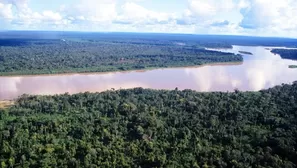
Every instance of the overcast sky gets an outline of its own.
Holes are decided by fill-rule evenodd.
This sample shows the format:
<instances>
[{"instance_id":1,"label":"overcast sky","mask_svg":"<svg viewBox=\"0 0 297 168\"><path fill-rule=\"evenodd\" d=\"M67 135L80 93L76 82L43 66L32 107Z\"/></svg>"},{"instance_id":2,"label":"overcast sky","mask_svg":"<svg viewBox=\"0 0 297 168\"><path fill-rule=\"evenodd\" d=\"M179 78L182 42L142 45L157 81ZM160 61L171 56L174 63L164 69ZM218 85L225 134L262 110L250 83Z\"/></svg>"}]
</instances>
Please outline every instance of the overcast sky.
<instances>
[{"instance_id":1,"label":"overcast sky","mask_svg":"<svg viewBox=\"0 0 297 168\"><path fill-rule=\"evenodd\" d=\"M297 0L0 0L0 30L51 30L74 31L124 32L151 32L174 33L213 34L249 35L258 36L269 36L292 37L297 38Z\"/></svg>"}]
</instances>

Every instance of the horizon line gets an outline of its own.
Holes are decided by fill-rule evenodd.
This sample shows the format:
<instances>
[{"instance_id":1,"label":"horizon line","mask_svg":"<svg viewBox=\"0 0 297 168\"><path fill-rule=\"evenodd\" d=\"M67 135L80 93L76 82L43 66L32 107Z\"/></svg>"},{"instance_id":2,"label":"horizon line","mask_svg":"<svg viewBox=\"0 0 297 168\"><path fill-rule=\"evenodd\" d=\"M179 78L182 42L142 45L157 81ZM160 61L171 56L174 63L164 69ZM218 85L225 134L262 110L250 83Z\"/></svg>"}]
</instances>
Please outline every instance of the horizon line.
<instances>
[{"instance_id":1,"label":"horizon line","mask_svg":"<svg viewBox=\"0 0 297 168\"><path fill-rule=\"evenodd\" d=\"M243 37L247 37L266 38L275 38L288 39L292 39L297 40L297 38L292 37L280 36L263 36L238 34L210 34L188 33L184 33L158 32L138 32L112 31L87 31L69 30L0 30L0 33L7 32L57 32L72 33L70 32L77 33L100 33L104 34L113 33L117 33L130 34L128 33L137 34L155 34L174 35L184 35L203 36L228 36Z\"/></svg>"}]
</instances>

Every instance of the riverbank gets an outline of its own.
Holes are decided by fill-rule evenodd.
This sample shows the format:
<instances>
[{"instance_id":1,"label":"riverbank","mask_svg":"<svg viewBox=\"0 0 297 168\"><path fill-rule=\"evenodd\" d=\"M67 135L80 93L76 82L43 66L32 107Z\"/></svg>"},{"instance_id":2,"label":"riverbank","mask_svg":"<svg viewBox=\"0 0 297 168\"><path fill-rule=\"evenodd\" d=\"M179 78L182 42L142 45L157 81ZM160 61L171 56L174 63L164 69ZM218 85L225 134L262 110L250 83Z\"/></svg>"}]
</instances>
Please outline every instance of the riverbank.
<instances>
[{"instance_id":1,"label":"riverbank","mask_svg":"<svg viewBox=\"0 0 297 168\"><path fill-rule=\"evenodd\" d=\"M254 47L234 46L234 49L225 52L237 53L243 51L253 52L254 56L245 58L244 62L236 63L227 62L223 63L218 63L206 64L198 66L194 66L167 68L150 69L97 73L89 73L55 74L36 76L38 75L23 76L0 77L0 100L13 100L24 94L37 95L51 95L68 93L72 94L84 92L100 92L112 89L126 89L140 87L144 88L172 90L176 88L181 89L190 89L203 92L217 91L226 92L230 92L236 89L243 91L255 91L272 87L278 84L296 82L297 71L288 68L288 65L296 65L295 61L281 59L279 55L275 55L263 47ZM257 74L261 72L261 77ZM229 66L233 64L235 66Z\"/></svg>"},{"instance_id":2,"label":"riverbank","mask_svg":"<svg viewBox=\"0 0 297 168\"><path fill-rule=\"evenodd\" d=\"M0 109L4 109L9 107L13 105L14 103L14 101L7 100L3 101L5 100L1 101L0 99Z\"/></svg>"},{"instance_id":3,"label":"riverbank","mask_svg":"<svg viewBox=\"0 0 297 168\"><path fill-rule=\"evenodd\" d=\"M162 69L169 69L188 68L194 68L208 66L214 66L229 65L227 66L234 65L242 65L243 63L243 61L238 61L240 62L219 62L207 63L199 65L179 66L158 67L150 67L139 69L134 69L120 70L116 69L108 71L91 71L93 70L88 71L79 69L76 69L78 70L73 72L69 71L57 71L54 73L39 72L36 73L16 72L0 73L0 78L3 77L18 77L23 76L21 77L48 76L60 76L77 75L81 74L82 75L102 74L119 73L139 72L143 72L148 71Z\"/></svg>"}]
</instances>

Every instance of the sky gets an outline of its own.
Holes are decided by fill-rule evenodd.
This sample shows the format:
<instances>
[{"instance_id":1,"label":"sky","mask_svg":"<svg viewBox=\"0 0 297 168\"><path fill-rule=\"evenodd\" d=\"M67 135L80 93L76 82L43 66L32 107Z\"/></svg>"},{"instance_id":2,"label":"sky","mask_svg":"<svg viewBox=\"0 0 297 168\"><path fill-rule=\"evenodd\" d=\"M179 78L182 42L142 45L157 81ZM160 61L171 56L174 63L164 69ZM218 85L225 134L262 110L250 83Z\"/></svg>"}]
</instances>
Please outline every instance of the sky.
<instances>
[{"instance_id":1,"label":"sky","mask_svg":"<svg viewBox=\"0 0 297 168\"><path fill-rule=\"evenodd\" d=\"M147 32L170 33L203 34L215 34L238 35L288 37L297 38L297 0L0 0L0 30L43 30L66 31L85 31L108 32Z\"/></svg>"}]
</instances>

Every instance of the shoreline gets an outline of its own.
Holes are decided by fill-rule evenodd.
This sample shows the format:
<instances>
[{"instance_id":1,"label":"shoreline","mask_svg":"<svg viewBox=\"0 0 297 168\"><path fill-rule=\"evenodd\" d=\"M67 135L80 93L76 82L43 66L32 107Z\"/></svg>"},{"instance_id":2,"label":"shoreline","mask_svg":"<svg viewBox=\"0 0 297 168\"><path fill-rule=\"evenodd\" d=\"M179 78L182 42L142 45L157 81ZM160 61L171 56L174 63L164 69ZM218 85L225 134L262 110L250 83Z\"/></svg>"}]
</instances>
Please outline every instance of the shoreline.
<instances>
[{"instance_id":1,"label":"shoreline","mask_svg":"<svg viewBox=\"0 0 297 168\"><path fill-rule=\"evenodd\" d=\"M14 101L12 100L0 100L0 109L4 109L9 108L9 107L14 105Z\"/></svg>"},{"instance_id":2,"label":"shoreline","mask_svg":"<svg viewBox=\"0 0 297 168\"><path fill-rule=\"evenodd\" d=\"M155 70L172 69L191 68L199 68L207 66L230 66L241 65L243 64L243 60L242 62L222 62L208 63L199 65L181 66L163 67L153 67L141 69L135 69L120 71L116 71L98 72L68 72L62 73L64 72L51 74L50 73L32 74L17 74L5 75L0 73L0 80L1 78L14 77L29 77L48 76L62 76L81 75L101 75L115 73L124 73L139 72L143 72Z\"/></svg>"}]
</instances>

